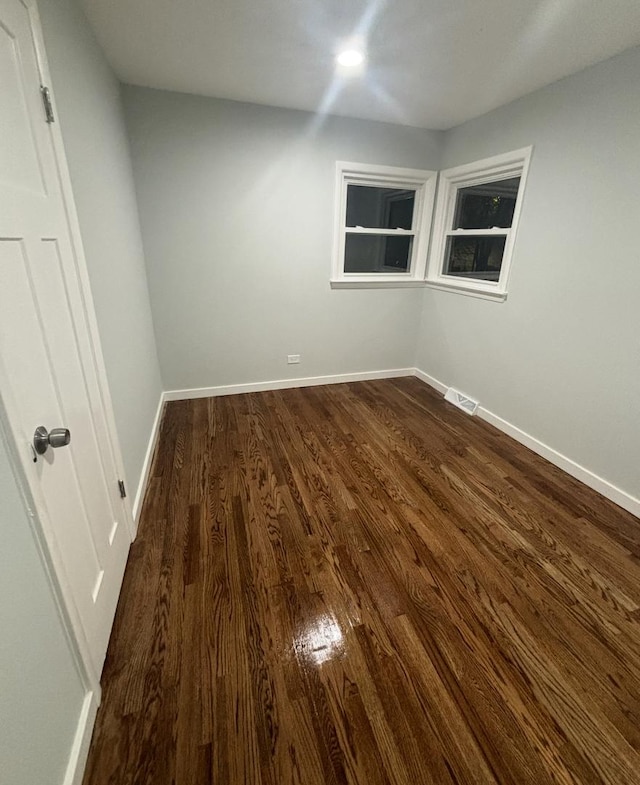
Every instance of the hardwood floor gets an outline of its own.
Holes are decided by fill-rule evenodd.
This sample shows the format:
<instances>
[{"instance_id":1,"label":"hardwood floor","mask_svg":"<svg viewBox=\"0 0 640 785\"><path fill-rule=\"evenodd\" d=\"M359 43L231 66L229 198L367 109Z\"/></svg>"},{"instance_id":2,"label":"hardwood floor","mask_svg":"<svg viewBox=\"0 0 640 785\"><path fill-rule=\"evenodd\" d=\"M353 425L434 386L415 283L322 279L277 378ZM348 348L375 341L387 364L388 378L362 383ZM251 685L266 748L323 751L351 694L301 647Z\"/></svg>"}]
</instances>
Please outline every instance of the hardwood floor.
<instances>
[{"instance_id":1,"label":"hardwood floor","mask_svg":"<svg viewBox=\"0 0 640 785\"><path fill-rule=\"evenodd\" d=\"M484 423L459 412L418 379L398 379L168 403L138 535L132 549L103 677L104 690L84 784L270 785L480 783L640 783L640 521Z\"/></svg>"}]
</instances>

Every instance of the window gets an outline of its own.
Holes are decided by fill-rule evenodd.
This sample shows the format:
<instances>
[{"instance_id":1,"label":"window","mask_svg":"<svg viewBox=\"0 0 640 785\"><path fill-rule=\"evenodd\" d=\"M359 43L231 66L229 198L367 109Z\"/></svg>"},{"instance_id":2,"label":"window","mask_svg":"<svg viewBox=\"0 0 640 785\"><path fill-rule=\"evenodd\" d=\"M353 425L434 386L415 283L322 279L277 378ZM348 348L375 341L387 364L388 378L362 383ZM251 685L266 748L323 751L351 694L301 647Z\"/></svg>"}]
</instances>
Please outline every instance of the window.
<instances>
[{"instance_id":1,"label":"window","mask_svg":"<svg viewBox=\"0 0 640 785\"><path fill-rule=\"evenodd\" d=\"M505 300L514 243L532 147L519 150L441 172L434 224L434 239L429 253L429 235L434 203L437 172L337 162L335 232L332 286L343 287L425 285L497 300Z\"/></svg>"},{"instance_id":2,"label":"window","mask_svg":"<svg viewBox=\"0 0 640 785\"><path fill-rule=\"evenodd\" d=\"M426 284L497 299L505 299L511 259L524 187L532 148L527 148L441 172L434 230L434 242L430 258Z\"/></svg>"},{"instance_id":3,"label":"window","mask_svg":"<svg viewBox=\"0 0 640 785\"><path fill-rule=\"evenodd\" d=\"M395 286L424 284L424 279L437 172L337 162L335 238L332 286Z\"/></svg>"}]
</instances>

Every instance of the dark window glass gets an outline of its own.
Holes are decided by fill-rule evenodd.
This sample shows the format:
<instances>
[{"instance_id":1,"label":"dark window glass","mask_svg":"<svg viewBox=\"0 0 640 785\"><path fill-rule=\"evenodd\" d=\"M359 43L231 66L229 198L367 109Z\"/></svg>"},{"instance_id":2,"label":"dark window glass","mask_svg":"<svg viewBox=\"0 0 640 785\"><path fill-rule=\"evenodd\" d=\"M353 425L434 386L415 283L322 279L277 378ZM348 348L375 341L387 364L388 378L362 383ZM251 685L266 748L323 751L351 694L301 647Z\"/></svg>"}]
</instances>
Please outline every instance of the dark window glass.
<instances>
[{"instance_id":1,"label":"dark window glass","mask_svg":"<svg viewBox=\"0 0 640 785\"><path fill-rule=\"evenodd\" d=\"M360 226L366 228L389 229L405 229L410 230L412 226L415 200L415 191L409 190L353 185L348 185L347 196L346 225L350 227Z\"/></svg>"},{"instance_id":2,"label":"dark window glass","mask_svg":"<svg viewBox=\"0 0 640 785\"><path fill-rule=\"evenodd\" d=\"M498 281L501 268L506 240L506 236L449 236L447 243L443 274L474 279L493 281Z\"/></svg>"},{"instance_id":3,"label":"dark window glass","mask_svg":"<svg viewBox=\"0 0 640 785\"><path fill-rule=\"evenodd\" d=\"M345 256L344 269L345 273L380 273L409 272L413 236L396 236L353 234L347 233L345 240Z\"/></svg>"},{"instance_id":4,"label":"dark window glass","mask_svg":"<svg viewBox=\"0 0 640 785\"><path fill-rule=\"evenodd\" d=\"M453 229L486 229L495 227L504 228L511 228L520 181L518 177L489 183L461 188L457 191Z\"/></svg>"}]
</instances>

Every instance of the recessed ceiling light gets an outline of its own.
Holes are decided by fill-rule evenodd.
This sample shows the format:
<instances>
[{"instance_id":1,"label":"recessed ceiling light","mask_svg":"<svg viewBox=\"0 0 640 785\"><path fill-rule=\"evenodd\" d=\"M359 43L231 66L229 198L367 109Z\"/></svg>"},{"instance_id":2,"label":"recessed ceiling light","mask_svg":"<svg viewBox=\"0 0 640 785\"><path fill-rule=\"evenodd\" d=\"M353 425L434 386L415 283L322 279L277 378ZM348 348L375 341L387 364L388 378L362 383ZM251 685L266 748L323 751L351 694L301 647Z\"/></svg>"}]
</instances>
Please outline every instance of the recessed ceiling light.
<instances>
[{"instance_id":1,"label":"recessed ceiling light","mask_svg":"<svg viewBox=\"0 0 640 785\"><path fill-rule=\"evenodd\" d=\"M341 52L337 57L337 63L344 67L355 67L361 65L364 60L364 56L362 52L352 49Z\"/></svg>"}]
</instances>

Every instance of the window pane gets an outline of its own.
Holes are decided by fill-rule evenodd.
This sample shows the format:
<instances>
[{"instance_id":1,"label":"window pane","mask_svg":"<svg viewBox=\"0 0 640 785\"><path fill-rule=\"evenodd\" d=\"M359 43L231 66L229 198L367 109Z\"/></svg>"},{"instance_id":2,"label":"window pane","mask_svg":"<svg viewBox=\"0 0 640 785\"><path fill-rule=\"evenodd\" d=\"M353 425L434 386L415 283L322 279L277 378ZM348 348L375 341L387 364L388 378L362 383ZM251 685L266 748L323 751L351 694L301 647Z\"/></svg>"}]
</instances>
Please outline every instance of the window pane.
<instances>
[{"instance_id":1,"label":"window pane","mask_svg":"<svg viewBox=\"0 0 640 785\"><path fill-rule=\"evenodd\" d=\"M443 274L474 279L493 281L498 281L501 268L506 240L506 236L450 236L447 242Z\"/></svg>"},{"instance_id":2,"label":"window pane","mask_svg":"<svg viewBox=\"0 0 640 785\"><path fill-rule=\"evenodd\" d=\"M495 227L506 228L511 227L520 181L518 177L489 183L459 188L457 192L453 229L486 229Z\"/></svg>"},{"instance_id":3,"label":"window pane","mask_svg":"<svg viewBox=\"0 0 640 785\"><path fill-rule=\"evenodd\" d=\"M347 200L346 223L348 227L360 226L366 228L393 229L412 229L413 215L415 200L415 191L394 188L348 185L347 190Z\"/></svg>"},{"instance_id":4,"label":"window pane","mask_svg":"<svg viewBox=\"0 0 640 785\"><path fill-rule=\"evenodd\" d=\"M353 234L346 234L345 249L344 272L349 273L378 273L409 272L413 236L396 236Z\"/></svg>"}]
</instances>

